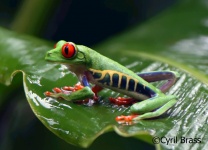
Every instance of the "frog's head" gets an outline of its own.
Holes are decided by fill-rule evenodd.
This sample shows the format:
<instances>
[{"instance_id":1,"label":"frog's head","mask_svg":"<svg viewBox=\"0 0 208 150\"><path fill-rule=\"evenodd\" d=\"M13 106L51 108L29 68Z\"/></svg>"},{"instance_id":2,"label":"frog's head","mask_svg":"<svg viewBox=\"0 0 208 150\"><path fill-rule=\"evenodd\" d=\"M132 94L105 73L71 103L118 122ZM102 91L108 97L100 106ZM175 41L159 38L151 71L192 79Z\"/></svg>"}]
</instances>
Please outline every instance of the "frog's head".
<instances>
[{"instance_id":1,"label":"frog's head","mask_svg":"<svg viewBox=\"0 0 208 150\"><path fill-rule=\"evenodd\" d=\"M46 53L45 60L55 62L66 64L72 65L77 64L86 64L87 60L86 56L85 56L87 53L87 47L83 48L83 46L77 45L71 42L67 42L62 40L56 44L54 49L50 50Z\"/></svg>"}]
</instances>

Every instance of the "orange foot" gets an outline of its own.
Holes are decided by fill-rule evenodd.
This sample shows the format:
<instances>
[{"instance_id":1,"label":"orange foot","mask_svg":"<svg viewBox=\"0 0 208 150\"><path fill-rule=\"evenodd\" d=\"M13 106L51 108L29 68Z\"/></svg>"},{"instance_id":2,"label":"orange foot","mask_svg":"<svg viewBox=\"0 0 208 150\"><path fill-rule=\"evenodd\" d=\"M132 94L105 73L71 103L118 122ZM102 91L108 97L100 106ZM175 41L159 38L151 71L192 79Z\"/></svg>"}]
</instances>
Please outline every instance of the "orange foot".
<instances>
[{"instance_id":1,"label":"orange foot","mask_svg":"<svg viewBox=\"0 0 208 150\"><path fill-rule=\"evenodd\" d=\"M63 90L70 91L74 92L83 88L85 87L79 83L77 83L74 87L68 86L63 87Z\"/></svg>"},{"instance_id":2,"label":"orange foot","mask_svg":"<svg viewBox=\"0 0 208 150\"><path fill-rule=\"evenodd\" d=\"M136 100L132 98L126 98L122 97L114 98L110 97L109 99L111 103L118 105L131 105L136 102Z\"/></svg>"},{"instance_id":3,"label":"orange foot","mask_svg":"<svg viewBox=\"0 0 208 150\"><path fill-rule=\"evenodd\" d=\"M69 93L74 92L82 89L83 88L85 87L79 83L78 83L73 86L75 87L67 86L62 87L64 88L59 88L57 87L53 88L53 92L47 91L43 94L45 94L45 96L50 97L55 97L52 95L54 95L58 93L71 94ZM91 99L87 99L83 100L78 100L74 103L80 104L84 104L89 102L90 100ZM94 95L93 99L95 102L96 100L97 102L98 98L95 93L95 97Z\"/></svg>"},{"instance_id":4,"label":"orange foot","mask_svg":"<svg viewBox=\"0 0 208 150\"><path fill-rule=\"evenodd\" d=\"M118 122L131 122L134 118L138 116L139 115L131 114L133 115L124 116L124 115L118 116L114 119Z\"/></svg>"},{"instance_id":5,"label":"orange foot","mask_svg":"<svg viewBox=\"0 0 208 150\"><path fill-rule=\"evenodd\" d=\"M78 83L78 85L77 83L74 87L66 86L62 88L62 89L57 87L53 88L53 92L47 91L43 94L46 94L44 95L49 97L52 96L53 94L60 93L69 94L70 92L74 92L83 88L85 86L82 86L82 85Z\"/></svg>"}]
</instances>

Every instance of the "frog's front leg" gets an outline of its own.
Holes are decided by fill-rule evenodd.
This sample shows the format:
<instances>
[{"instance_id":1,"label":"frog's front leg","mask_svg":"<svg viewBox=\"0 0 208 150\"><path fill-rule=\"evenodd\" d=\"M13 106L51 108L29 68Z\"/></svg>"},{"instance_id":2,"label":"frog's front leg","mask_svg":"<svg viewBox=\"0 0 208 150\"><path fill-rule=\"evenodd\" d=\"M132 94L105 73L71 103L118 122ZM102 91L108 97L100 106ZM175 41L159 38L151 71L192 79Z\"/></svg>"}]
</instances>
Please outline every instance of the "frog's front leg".
<instances>
[{"instance_id":1,"label":"frog's front leg","mask_svg":"<svg viewBox=\"0 0 208 150\"><path fill-rule=\"evenodd\" d=\"M68 101L73 101L82 100L90 98L93 98L94 94L95 95L93 91L91 89L87 80L86 76L84 76L86 75L82 76L81 81L82 81L82 85L78 84L75 85L75 87L64 87L63 89L55 88L53 89L54 93L50 92L45 92L45 95L49 97L57 98L61 98Z\"/></svg>"},{"instance_id":2,"label":"frog's front leg","mask_svg":"<svg viewBox=\"0 0 208 150\"><path fill-rule=\"evenodd\" d=\"M95 95L94 94L90 87L83 87L82 89L75 91L71 92L73 91L65 91L64 89L64 93L61 89L61 92L56 93L58 92L50 93L46 92L45 95L50 97L57 98L61 98L65 100L70 101L83 100L87 98L91 98Z\"/></svg>"}]
</instances>

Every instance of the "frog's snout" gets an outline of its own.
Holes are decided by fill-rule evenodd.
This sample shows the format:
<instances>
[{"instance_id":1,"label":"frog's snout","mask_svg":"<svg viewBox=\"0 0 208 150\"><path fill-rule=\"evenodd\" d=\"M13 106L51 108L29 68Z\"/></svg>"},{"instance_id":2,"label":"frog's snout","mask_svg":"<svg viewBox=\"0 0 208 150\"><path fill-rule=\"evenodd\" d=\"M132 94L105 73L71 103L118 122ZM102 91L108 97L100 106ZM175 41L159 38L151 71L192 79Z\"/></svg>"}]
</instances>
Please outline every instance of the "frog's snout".
<instances>
[{"instance_id":1,"label":"frog's snout","mask_svg":"<svg viewBox=\"0 0 208 150\"><path fill-rule=\"evenodd\" d=\"M47 52L45 56L45 60L48 60L51 56L52 53L51 52Z\"/></svg>"}]
</instances>

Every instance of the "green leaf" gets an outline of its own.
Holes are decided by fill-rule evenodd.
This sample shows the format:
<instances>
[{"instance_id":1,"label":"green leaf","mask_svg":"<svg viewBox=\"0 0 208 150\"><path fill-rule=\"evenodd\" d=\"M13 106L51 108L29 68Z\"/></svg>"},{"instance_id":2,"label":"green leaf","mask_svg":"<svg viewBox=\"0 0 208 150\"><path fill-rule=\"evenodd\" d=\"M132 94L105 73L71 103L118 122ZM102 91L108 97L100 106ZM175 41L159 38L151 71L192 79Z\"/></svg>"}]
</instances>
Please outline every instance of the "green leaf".
<instances>
[{"instance_id":1,"label":"green leaf","mask_svg":"<svg viewBox=\"0 0 208 150\"><path fill-rule=\"evenodd\" d=\"M117 61L136 72L146 72L156 70L174 70L180 73L181 77L175 85L167 94L173 94L177 96L178 102L164 115L156 119L146 120L142 120L137 123L131 125L123 124L119 124L113 119L118 115L130 113L128 107L119 107L111 104L107 101L109 96L118 96L118 94L109 90L104 90L100 95L100 103L92 106L80 105L68 102L45 97L43 93L55 87L61 87L67 85L74 85L78 80L62 65L48 63L44 60L45 52L53 47L50 43L27 36L21 35L2 29L0 31L0 57L1 61L0 70L0 81L9 86L12 77L19 72L23 73L23 81L26 96L31 107L35 114L46 127L58 136L71 144L83 147L88 147L99 135L113 130L123 137L134 137L145 141L152 144L152 137L157 137L162 138L161 144L163 148L169 149L173 148L198 149L202 149L206 147L208 138L207 118L208 118L207 90L208 78L207 73L208 55L207 16L208 12L207 3L204 1L186 1L184 0L169 10L145 24L132 29L93 48L109 57ZM165 140L172 139L169 143Z\"/></svg>"}]
</instances>

